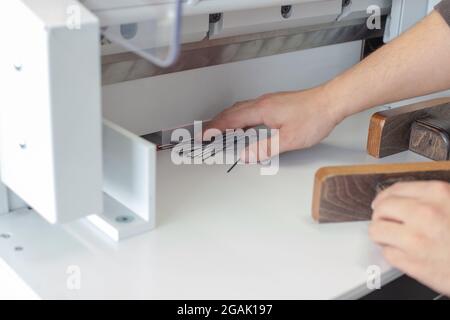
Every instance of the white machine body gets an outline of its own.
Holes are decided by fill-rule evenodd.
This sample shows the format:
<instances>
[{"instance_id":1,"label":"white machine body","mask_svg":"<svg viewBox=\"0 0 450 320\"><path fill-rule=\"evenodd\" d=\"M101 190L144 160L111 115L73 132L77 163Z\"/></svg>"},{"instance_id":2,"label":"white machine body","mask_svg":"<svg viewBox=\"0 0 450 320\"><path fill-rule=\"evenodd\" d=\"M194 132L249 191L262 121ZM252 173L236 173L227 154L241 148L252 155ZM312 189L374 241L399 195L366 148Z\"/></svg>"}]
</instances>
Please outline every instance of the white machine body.
<instances>
[{"instance_id":1,"label":"white machine body","mask_svg":"<svg viewBox=\"0 0 450 320\"><path fill-rule=\"evenodd\" d=\"M140 137L144 133L187 123L198 117L208 117L226 106L220 104L210 108L204 105L185 109L180 104L186 92L169 91L176 83L164 75L153 79L158 92L148 92L148 108L136 107L131 100L121 110L112 102L121 98L114 95L119 86L139 90L139 76L132 81L102 86L102 60L127 54L131 50L123 43L101 42L99 34L109 28L124 31L123 27L149 23L169 6L174 6L174 1L167 0L2 0L0 14L1 32L5 40L2 54L0 75L5 88L0 97L0 165L1 171L0 196L0 213L8 213L21 206L30 206L50 223L62 223L86 217L116 240L152 229L155 225L156 146ZM164 38L169 42L176 38L186 46L208 40L218 42L237 38L295 29L318 30L338 21L348 21L365 18L372 13L366 11L370 5L377 5L389 16L385 31L385 41L390 41L428 13L437 1L375 0L356 0L346 3L341 0L183 0L181 33L176 37ZM132 47L143 47L149 35L131 27L134 39ZM223 85L220 81L201 93L198 101L208 102L206 95L220 92L213 87ZM115 64L116 69L128 74L127 62ZM160 103L168 100L164 93L170 92L172 102ZM217 21L210 21L213 14L219 14ZM176 35L177 25L168 28ZM284 5L287 10L283 16L280 11ZM105 71L103 81L110 76Z\"/></svg>"}]
</instances>

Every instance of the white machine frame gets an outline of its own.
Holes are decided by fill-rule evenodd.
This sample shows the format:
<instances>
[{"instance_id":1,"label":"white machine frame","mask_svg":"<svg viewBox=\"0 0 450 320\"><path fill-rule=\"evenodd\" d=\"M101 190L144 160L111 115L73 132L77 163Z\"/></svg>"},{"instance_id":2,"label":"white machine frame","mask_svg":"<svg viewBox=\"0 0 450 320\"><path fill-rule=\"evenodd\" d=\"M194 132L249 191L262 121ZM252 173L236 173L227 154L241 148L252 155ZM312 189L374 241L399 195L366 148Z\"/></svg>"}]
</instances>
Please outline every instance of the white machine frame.
<instances>
[{"instance_id":1,"label":"white machine frame","mask_svg":"<svg viewBox=\"0 0 450 320\"><path fill-rule=\"evenodd\" d=\"M98 39L101 26L149 20L156 7L164 5L164 1L148 1L149 5L142 7L142 1L120 1L84 0L84 4L92 10L93 14L75 0L49 0L31 1L6 1L10 7L3 20L6 25L15 25L20 33L15 33L8 38L11 44L10 58L5 75L13 79L13 88L3 100L1 133L2 141L2 156L1 163L2 181L51 223L63 222L86 216L103 230L116 230L108 232L117 240L134 232L119 232L122 219L106 218L103 207L111 199L115 199L129 210L130 218L125 229L150 230L155 224L155 146L111 123L103 125L103 148L101 147L100 60L100 49ZM273 11L275 1L234 1L204 0L200 1L189 1L184 5L185 17L183 41L201 40L210 24L204 22L212 12L221 11L226 15L219 29L215 28L210 38L222 38L247 33L263 32L277 28L281 18L274 18ZM283 28L308 24L312 19L316 19L315 23L327 23L341 16L341 0L291 0L288 5L297 6L302 10L294 10L291 19L284 24ZM414 1L415 5L401 1L394 0L386 40L391 39L408 27L430 8L430 1ZM73 30L67 26L67 9L75 6L80 7L80 30ZM2 186L0 202L0 212L9 211L6 188ZM17 91L25 85L28 80L27 86L35 88L30 95L22 95ZM134 153L132 158L122 155L128 149L142 149L142 154ZM365 1L350 4L355 12L359 12ZM103 52L117 52L118 48L110 45ZM34 38L34 42L21 43L22 38ZM72 91L63 90L67 83L71 83ZM131 181L124 181L125 172L129 174ZM66 14L52 14L65 9ZM23 97L23 102L17 103L17 97ZM41 81L43 74L50 80ZM110 196L102 196L102 189ZM345 16L351 16L349 8ZM149 173L136 175L132 172ZM84 130L77 130L81 124Z\"/></svg>"},{"instance_id":2,"label":"white machine frame","mask_svg":"<svg viewBox=\"0 0 450 320\"><path fill-rule=\"evenodd\" d=\"M251 98L269 91L305 88L324 82L359 61L362 41L340 44L272 57L261 57L266 69L262 71L258 61L251 60L157 76L141 80L139 74L129 82L111 81L102 87L102 57L127 55L127 50L114 43L106 43L101 48L100 33L107 26L143 22L155 16L155 7L164 6L163 0L133 0L33 0L4 0L7 9L0 12L0 30L15 29L5 37L9 45L3 52L8 55L2 59L0 73L10 89L1 94L0 120L0 224L13 228L17 221L28 221L34 231L29 234L18 228L17 235L27 240L39 233L33 228L42 228L78 253L81 260L88 266L97 247L104 253L103 238L93 231L92 239L84 222L88 221L117 242L118 265L106 273L112 274L127 265L127 253L133 251L120 241L133 236L138 247L144 246L137 236L155 228L158 209L170 202L168 172L177 172L181 178L190 179L194 173L203 176L200 169L180 170L169 165L166 156L158 153L155 145L140 137L147 133L210 117L236 101ZM188 46L194 42L201 43L205 36L216 43L243 36L250 39L253 34L293 28L314 29L340 20L363 19L367 16L366 7L375 1L351 0L343 14L342 0L191 0L184 2L182 42ZM385 41L390 41L428 13L437 1L375 0L378 5L391 9L385 32ZM80 7L80 28L67 28L67 7ZM125 61L117 64L114 72L131 73L133 66L149 67L140 61L131 63ZM45 257L50 257L60 249L35 243L31 249ZM166 233L153 232L144 236L147 241L167 240L172 231L166 225ZM350 297L366 291L355 284L363 278L359 272L357 281L351 281L352 293L345 293L340 297ZM25 272L25 262L14 256L7 256L8 262L21 272ZM385 283L398 276L398 272L383 265ZM62 257L54 266L40 271L49 273L70 262L68 257ZM280 8L283 4L295 8L288 20L280 16ZM153 266L164 276L164 270L150 256L144 255L145 264ZM49 223L61 225L64 232L56 231L35 216L35 211ZM345 231L355 230L359 237L365 230L364 225L340 227ZM87 296L97 297L103 295L102 286L94 286ZM284 65L281 59L295 63L303 68L299 73ZM318 242L321 238L307 224L301 231L308 233ZM222 19L213 25L209 19L212 13L222 13ZM146 282L159 286L153 276L140 272ZM57 295L73 298L73 293L57 288ZM29 283L38 288L41 281L30 274ZM347 161L369 161L355 151L355 157ZM327 297L338 297L338 287L332 287ZM173 225L178 234L190 235L179 225ZM154 292L144 292L141 296L162 297ZM400 156L394 161L407 161L417 159ZM132 279L131 275L123 277L118 286ZM342 132L337 134L338 139L347 140L346 135ZM55 297L49 288L42 296ZM228 77L236 77L240 80L230 84ZM84 246L75 245L72 238L77 238ZM309 196L307 185L301 191ZM157 199L163 199L163 204L157 207ZM199 215L205 214L205 208L199 208ZM222 179L220 171L210 169ZM354 148L353 141L348 146L343 142L346 148ZM319 297L320 293L314 290L313 297ZM117 78L107 72L105 77ZM306 165L310 173L314 166ZM333 146L326 151L333 154ZM175 297L186 297L182 292ZM175 94L171 88L180 88ZM196 244L191 238L186 242ZM5 247L0 242L0 252ZM354 251L359 247L349 246Z\"/></svg>"}]
</instances>

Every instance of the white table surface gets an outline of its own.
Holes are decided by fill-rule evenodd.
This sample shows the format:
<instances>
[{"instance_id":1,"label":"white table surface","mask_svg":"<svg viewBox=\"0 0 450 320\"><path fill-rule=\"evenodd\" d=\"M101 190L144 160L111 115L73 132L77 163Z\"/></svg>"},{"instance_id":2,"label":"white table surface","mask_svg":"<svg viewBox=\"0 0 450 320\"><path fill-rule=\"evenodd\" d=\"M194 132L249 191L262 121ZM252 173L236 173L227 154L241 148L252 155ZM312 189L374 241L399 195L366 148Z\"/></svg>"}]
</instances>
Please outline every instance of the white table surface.
<instances>
[{"instance_id":1,"label":"white table surface","mask_svg":"<svg viewBox=\"0 0 450 320\"><path fill-rule=\"evenodd\" d=\"M110 241L84 220L63 226L50 226L31 210L0 216L0 233L7 232L13 236L8 239L0 239L0 257L31 291L41 298L137 298L188 299L314 299L357 298L369 292L366 286L367 268L372 265L379 265L383 272L383 281L387 282L401 274L386 264L381 256L379 248L368 240L366 222L318 225L311 218L312 185L315 171L322 166L347 164L421 161L426 159L407 151L378 161L365 153L367 129L371 111L352 117L339 126L325 142L311 149L283 155L280 160L281 168L277 176L260 176L258 166L238 166L227 175L228 166L173 166L168 152L160 154L158 161L158 181L157 228L152 232L118 243ZM68 290L69 266L78 266L81 272L81 289ZM22 246L24 251L14 251L15 246Z\"/></svg>"}]
</instances>

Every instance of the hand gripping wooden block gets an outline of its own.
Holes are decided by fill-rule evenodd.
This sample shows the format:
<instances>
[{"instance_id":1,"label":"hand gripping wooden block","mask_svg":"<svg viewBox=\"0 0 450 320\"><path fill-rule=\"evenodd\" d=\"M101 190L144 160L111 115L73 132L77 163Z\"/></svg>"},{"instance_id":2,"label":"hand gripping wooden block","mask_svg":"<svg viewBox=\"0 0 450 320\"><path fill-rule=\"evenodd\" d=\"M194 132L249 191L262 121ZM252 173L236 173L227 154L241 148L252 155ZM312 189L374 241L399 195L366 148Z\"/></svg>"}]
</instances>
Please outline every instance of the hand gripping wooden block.
<instances>
[{"instance_id":1,"label":"hand gripping wooden block","mask_svg":"<svg viewBox=\"0 0 450 320\"><path fill-rule=\"evenodd\" d=\"M358 221L370 220L372 216L371 204L378 192L398 182L405 181L422 180L437 180L450 182L450 161L436 162L414 163L352 166L330 167L321 168L316 174L315 179L312 212L313 218L320 223Z\"/></svg>"}]
</instances>

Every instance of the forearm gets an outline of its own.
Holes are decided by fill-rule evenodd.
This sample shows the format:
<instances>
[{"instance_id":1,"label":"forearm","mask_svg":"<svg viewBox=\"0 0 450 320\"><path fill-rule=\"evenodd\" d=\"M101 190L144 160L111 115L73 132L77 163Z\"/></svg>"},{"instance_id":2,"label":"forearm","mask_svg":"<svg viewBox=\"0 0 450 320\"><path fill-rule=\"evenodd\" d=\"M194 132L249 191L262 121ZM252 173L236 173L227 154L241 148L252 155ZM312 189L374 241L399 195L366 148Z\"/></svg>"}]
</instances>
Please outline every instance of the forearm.
<instances>
[{"instance_id":1,"label":"forearm","mask_svg":"<svg viewBox=\"0 0 450 320\"><path fill-rule=\"evenodd\" d=\"M323 86L324 91L329 101L330 108L334 108L337 117L341 119L358 112L375 106L444 90L450 88L450 29L448 25L439 13L433 12L421 22L395 40L381 48L361 62Z\"/></svg>"}]
</instances>

